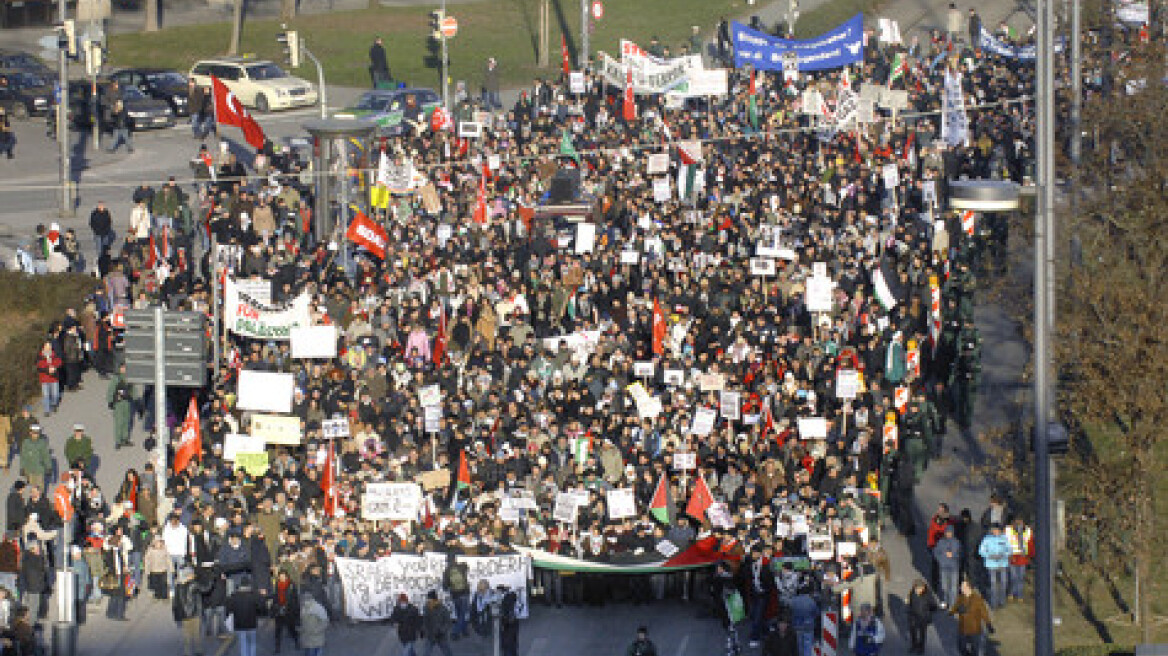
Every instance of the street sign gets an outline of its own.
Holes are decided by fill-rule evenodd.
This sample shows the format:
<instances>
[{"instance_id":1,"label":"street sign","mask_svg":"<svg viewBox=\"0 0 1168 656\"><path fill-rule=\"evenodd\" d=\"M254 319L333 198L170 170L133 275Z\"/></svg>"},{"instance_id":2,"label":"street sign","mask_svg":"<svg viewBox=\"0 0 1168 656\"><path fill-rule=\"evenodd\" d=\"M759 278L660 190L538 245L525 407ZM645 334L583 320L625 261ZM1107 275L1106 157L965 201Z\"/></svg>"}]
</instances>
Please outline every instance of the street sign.
<instances>
[{"instance_id":1,"label":"street sign","mask_svg":"<svg viewBox=\"0 0 1168 656\"><path fill-rule=\"evenodd\" d=\"M604 8L603 3L599 0L594 0L591 6L592 17L596 20L601 20L604 15Z\"/></svg>"},{"instance_id":2,"label":"street sign","mask_svg":"<svg viewBox=\"0 0 1168 656\"><path fill-rule=\"evenodd\" d=\"M458 29L458 23L455 17L448 16L443 19L440 25L440 30L443 37L448 39L456 36Z\"/></svg>"},{"instance_id":3,"label":"street sign","mask_svg":"<svg viewBox=\"0 0 1168 656\"><path fill-rule=\"evenodd\" d=\"M168 312L163 312L163 349L162 360L166 385L178 387L200 387L205 385L207 376L205 315L197 312ZM153 309L124 311L125 327L124 346L127 380L132 383L154 384L158 356L155 340L155 315Z\"/></svg>"}]
</instances>

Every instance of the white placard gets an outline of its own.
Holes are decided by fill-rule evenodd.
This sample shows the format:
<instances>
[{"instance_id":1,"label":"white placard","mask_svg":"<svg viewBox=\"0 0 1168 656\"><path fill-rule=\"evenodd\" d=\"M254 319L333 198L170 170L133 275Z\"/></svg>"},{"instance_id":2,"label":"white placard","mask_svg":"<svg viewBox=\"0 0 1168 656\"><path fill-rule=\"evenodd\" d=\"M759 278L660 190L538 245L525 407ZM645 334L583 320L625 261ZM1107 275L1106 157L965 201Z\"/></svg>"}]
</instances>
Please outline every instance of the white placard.
<instances>
[{"instance_id":1,"label":"white placard","mask_svg":"<svg viewBox=\"0 0 1168 656\"><path fill-rule=\"evenodd\" d=\"M652 175L667 173L669 165L669 156L665 153L652 153L648 155L647 168L647 174Z\"/></svg>"},{"instance_id":2,"label":"white placard","mask_svg":"<svg viewBox=\"0 0 1168 656\"><path fill-rule=\"evenodd\" d=\"M726 503L722 502L714 502L707 510L707 516L713 526L724 529L730 529L734 528L734 524L732 516Z\"/></svg>"},{"instance_id":3,"label":"white placard","mask_svg":"<svg viewBox=\"0 0 1168 656\"><path fill-rule=\"evenodd\" d=\"M801 439L826 439L827 435L827 423L825 417L801 417L797 419L798 430Z\"/></svg>"},{"instance_id":4,"label":"white placard","mask_svg":"<svg viewBox=\"0 0 1168 656\"><path fill-rule=\"evenodd\" d=\"M574 249L576 254L590 253L594 251L597 226L591 223L577 223L574 244Z\"/></svg>"},{"instance_id":5,"label":"white placard","mask_svg":"<svg viewBox=\"0 0 1168 656\"><path fill-rule=\"evenodd\" d=\"M717 416L717 412L712 409L702 407L697 409L691 426L690 433L695 435L702 436L708 435L712 432Z\"/></svg>"},{"instance_id":6,"label":"white placard","mask_svg":"<svg viewBox=\"0 0 1168 656\"><path fill-rule=\"evenodd\" d=\"M935 180L926 180L922 182L922 202L927 205L932 206L936 206L937 202L936 185Z\"/></svg>"},{"instance_id":7,"label":"white placard","mask_svg":"<svg viewBox=\"0 0 1168 656\"><path fill-rule=\"evenodd\" d=\"M637 514L634 492L632 488L619 488L606 491L606 496L609 518L615 520L630 517L635 517Z\"/></svg>"},{"instance_id":8,"label":"white placard","mask_svg":"<svg viewBox=\"0 0 1168 656\"><path fill-rule=\"evenodd\" d=\"M838 399L845 400L850 400L854 399L858 396L860 385L860 380L859 371L852 369L841 369L837 371L836 380L836 395Z\"/></svg>"},{"instance_id":9,"label":"white placard","mask_svg":"<svg viewBox=\"0 0 1168 656\"><path fill-rule=\"evenodd\" d=\"M556 496L555 503L553 509L553 519L558 522L569 524L575 524L577 520L579 506L575 494L571 492L559 492Z\"/></svg>"},{"instance_id":10,"label":"white placard","mask_svg":"<svg viewBox=\"0 0 1168 656\"><path fill-rule=\"evenodd\" d=\"M721 391L725 386L725 376L720 373L705 373L698 376L699 390L702 392Z\"/></svg>"},{"instance_id":11,"label":"white placard","mask_svg":"<svg viewBox=\"0 0 1168 656\"><path fill-rule=\"evenodd\" d=\"M812 263L812 277L823 278L829 277L828 274L826 262L818 261Z\"/></svg>"},{"instance_id":12,"label":"white placard","mask_svg":"<svg viewBox=\"0 0 1168 656\"><path fill-rule=\"evenodd\" d=\"M256 278L238 278L234 279L234 284L239 293L243 294L255 301L263 305L268 306L272 305L271 295L272 285L272 281L258 277Z\"/></svg>"},{"instance_id":13,"label":"white placard","mask_svg":"<svg viewBox=\"0 0 1168 656\"><path fill-rule=\"evenodd\" d=\"M894 189L899 185L900 181L899 171L897 165L893 163L883 165L882 172L885 189Z\"/></svg>"},{"instance_id":14,"label":"white placard","mask_svg":"<svg viewBox=\"0 0 1168 656\"><path fill-rule=\"evenodd\" d=\"M427 433L437 433L440 429L440 421L443 415L441 405L423 406L424 424L424 428Z\"/></svg>"},{"instance_id":15,"label":"white placard","mask_svg":"<svg viewBox=\"0 0 1168 656\"><path fill-rule=\"evenodd\" d=\"M266 445L266 441L261 437L254 437L250 435L230 433L225 436L223 446L222 458L226 461L235 461L237 453L261 453L265 451Z\"/></svg>"},{"instance_id":16,"label":"white placard","mask_svg":"<svg viewBox=\"0 0 1168 656\"><path fill-rule=\"evenodd\" d=\"M671 558L681 550L676 544L669 540L661 540L656 546L656 551L666 558Z\"/></svg>"},{"instance_id":17,"label":"white placard","mask_svg":"<svg viewBox=\"0 0 1168 656\"><path fill-rule=\"evenodd\" d=\"M775 260L769 257L757 257L755 258L750 258L749 263L750 271L751 275L760 276L776 276L776 265Z\"/></svg>"},{"instance_id":18,"label":"white placard","mask_svg":"<svg viewBox=\"0 0 1168 656\"><path fill-rule=\"evenodd\" d=\"M832 291L834 284L830 278L822 277L812 277L805 280L805 301L806 309L810 312L831 312L833 308L833 302Z\"/></svg>"},{"instance_id":19,"label":"white placard","mask_svg":"<svg viewBox=\"0 0 1168 656\"><path fill-rule=\"evenodd\" d=\"M262 412L285 413L291 412L295 379L292 373L283 373L261 372L244 369L239 372L237 408L241 410L250 410Z\"/></svg>"},{"instance_id":20,"label":"white placard","mask_svg":"<svg viewBox=\"0 0 1168 656\"><path fill-rule=\"evenodd\" d=\"M814 561L828 561L833 559L835 555L835 550L832 538L830 533L822 532L808 533L807 544L808 557Z\"/></svg>"},{"instance_id":21,"label":"white placard","mask_svg":"<svg viewBox=\"0 0 1168 656\"><path fill-rule=\"evenodd\" d=\"M585 77L583 71L571 71L569 74L569 89L571 94L582 94L586 92L585 81Z\"/></svg>"},{"instance_id":22,"label":"white placard","mask_svg":"<svg viewBox=\"0 0 1168 656\"><path fill-rule=\"evenodd\" d=\"M898 44L902 43L902 39L898 21L893 19L885 18L878 18L879 36L880 43L889 44Z\"/></svg>"},{"instance_id":23,"label":"white placard","mask_svg":"<svg viewBox=\"0 0 1168 656\"><path fill-rule=\"evenodd\" d=\"M290 332L291 352L292 358L301 359L317 358L330 359L337 357L337 339L338 331L336 325L327 325L325 326L303 326L293 327Z\"/></svg>"},{"instance_id":24,"label":"white placard","mask_svg":"<svg viewBox=\"0 0 1168 656\"><path fill-rule=\"evenodd\" d=\"M422 489L417 483L369 483L361 497L362 520L417 520L422 501Z\"/></svg>"},{"instance_id":25,"label":"white placard","mask_svg":"<svg viewBox=\"0 0 1168 656\"><path fill-rule=\"evenodd\" d=\"M651 361L639 361L633 363L633 370L634 376L641 378L648 378L653 376L655 372L655 363Z\"/></svg>"},{"instance_id":26,"label":"white placard","mask_svg":"<svg viewBox=\"0 0 1168 656\"><path fill-rule=\"evenodd\" d=\"M669 201L672 197L672 193L669 177L658 177L653 180L653 193L654 201L659 203Z\"/></svg>"},{"instance_id":27,"label":"white placard","mask_svg":"<svg viewBox=\"0 0 1168 656\"><path fill-rule=\"evenodd\" d=\"M430 384L419 389L419 404L423 407L436 406L440 406L442 401L441 387L437 384Z\"/></svg>"},{"instance_id":28,"label":"white placard","mask_svg":"<svg viewBox=\"0 0 1168 656\"><path fill-rule=\"evenodd\" d=\"M682 386L684 383L684 370L680 369L665 369L663 375L663 383L670 386Z\"/></svg>"},{"instance_id":29,"label":"white placard","mask_svg":"<svg viewBox=\"0 0 1168 656\"><path fill-rule=\"evenodd\" d=\"M492 154L487 156L487 165L490 171L495 172L499 171L501 167L501 156L498 154Z\"/></svg>"},{"instance_id":30,"label":"white placard","mask_svg":"<svg viewBox=\"0 0 1168 656\"><path fill-rule=\"evenodd\" d=\"M722 390L720 397L720 411L722 416L728 420L739 420L741 417L741 396L740 392Z\"/></svg>"},{"instance_id":31,"label":"white placard","mask_svg":"<svg viewBox=\"0 0 1168 656\"><path fill-rule=\"evenodd\" d=\"M342 439L350 436L350 426L348 418L340 418L322 420L321 427L322 436L327 439Z\"/></svg>"},{"instance_id":32,"label":"white placard","mask_svg":"<svg viewBox=\"0 0 1168 656\"><path fill-rule=\"evenodd\" d=\"M459 122L458 129L458 136L462 138L481 138L483 127L482 123L471 121L467 122Z\"/></svg>"},{"instance_id":33,"label":"white placard","mask_svg":"<svg viewBox=\"0 0 1168 656\"><path fill-rule=\"evenodd\" d=\"M632 265L638 264L640 260L640 252L633 250L623 250L620 255L620 263Z\"/></svg>"},{"instance_id":34,"label":"white placard","mask_svg":"<svg viewBox=\"0 0 1168 656\"><path fill-rule=\"evenodd\" d=\"M692 452L679 452L674 455L674 463L677 469L691 471L697 468L697 460L696 453Z\"/></svg>"},{"instance_id":35,"label":"white placard","mask_svg":"<svg viewBox=\"0 0 1168 656\"><path fill-rule=\"evenodd\" d=\"M858 552L858 544L853 541L840 541L835 544L837 556L842 558L849 557L855 557Z\"/></svg>"}]
</instances>

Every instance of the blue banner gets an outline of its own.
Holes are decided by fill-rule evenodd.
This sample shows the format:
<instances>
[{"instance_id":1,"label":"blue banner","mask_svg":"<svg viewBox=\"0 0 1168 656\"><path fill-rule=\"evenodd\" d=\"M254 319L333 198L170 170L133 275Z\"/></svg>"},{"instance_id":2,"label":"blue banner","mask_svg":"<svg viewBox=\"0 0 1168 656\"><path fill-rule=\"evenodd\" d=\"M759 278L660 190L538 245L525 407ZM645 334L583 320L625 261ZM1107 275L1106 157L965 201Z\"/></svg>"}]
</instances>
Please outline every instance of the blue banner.
<instances>
[{"instance_id":1,"label":"blue banner","mask_svg":"<svg viewBox=\"0 0 1168 656\"><path fill-rule=\"evenodd\" d=\"M783 54L791 52L797 53L799 71L812 71L838 68L851 64L863 63L863 14L857 14L846 22L815 38L798 40L776 38L736 22L732 24L733 43L735 52L735 66L739 68L749 64L758 70L783 70Z\"/></svg>"}]
</instances>

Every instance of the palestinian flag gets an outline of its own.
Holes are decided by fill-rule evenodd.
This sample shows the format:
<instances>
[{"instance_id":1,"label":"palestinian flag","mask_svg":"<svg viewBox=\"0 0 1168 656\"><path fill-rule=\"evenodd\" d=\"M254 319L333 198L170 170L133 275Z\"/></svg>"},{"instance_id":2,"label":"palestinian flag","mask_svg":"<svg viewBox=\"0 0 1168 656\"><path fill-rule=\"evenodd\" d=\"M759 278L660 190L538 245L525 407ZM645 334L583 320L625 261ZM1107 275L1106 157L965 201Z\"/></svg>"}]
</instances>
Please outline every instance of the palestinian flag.
<instances>
[{"instance_id":1,"label":"palestinian flag","mask_svg":"<svg viewBox=\"0 0 1168 656\"><path fill-rule=\"evenodd\" d=\"M649 505L649 511L653 518L663 525L672 525L675 514L675 506L668 481L667 476L663 473L659 480L651 501Z\"/></svg>"},{"instance_id":2,"label":"palestinian flag","mask_svg":"<svg viewBox=\"0 0 1168 656\"><path fill-rule=\"evenodd\" d=\"M893 61L890 71L890 76L888 82L889 88L898 79L906 76L908 69L907 59L903 53L897 53Z\"/></svg>"},{"instance_id":3,"label":"palestinian flag","mask_svg":"<svg viewBox=\"0 0 1168 656\"><path fill-rule=\"evenodd\" d=\"M458 469L456 479L456 490L460 490L470 488L471 482L465 449L460 452Z\"/></svg>"},{"instance_id":4,"label":"palestinian flag","mask_svg":"<svg viewBox=\"0 0 1168 656\"><path fill-rule=\"evenodd\" d=\"M755 72L753 68L750 73L748 93L748 116L750 124L753 129L758 129L759 121L757 97L757 92L755 76Z\"/></svg>"},{"instance_id":5,"label":"palestinian flag","mask_svg":"<svg viewBox=\"0 0 1168 656\"><path fill-rule=\"evenodd\" d=\"M562 157L571 157L576 163L578 167L580 164L580 156L578 152L575 148L569 131L566 129L562 132L562 136L559 151L559 155Z\"/></svg>"},{"instance_id":6,"label":"palestinian flag","mask_svg":"<svg viewBox=\"0 0 1168 656\"><path fill-rule=\"evenodd\" d=\"M678 171L678 180L679 196L684 199L692 198L697 188L697 179L702 158L701 142L696 141L687 141L678 143L677 150L678 156L682 165Z\"/></svg>"},{"instance_id":7,"label":"palestinian flag","mask_svg":"<svg viewBox=\"0 0 1168 656\"><path fill-rule=\"evenodd\" d=\"M591 439L589 435L583 436L571 439L569 445L572 454L577 463L583 467L591 453Z\"/></svg>"},{"instance_id":8,"label":"palestinian flag","mask_svg":"<svg viewBox=\"0 0 1168 656\"><path fill-rule=\"evenodd\" d=\"M882 261L870 274L873 290L880 305L887 311L891 311L904 296L905 291L891 268L886 267L886 262Z\"/></svg>"}]
</instances>

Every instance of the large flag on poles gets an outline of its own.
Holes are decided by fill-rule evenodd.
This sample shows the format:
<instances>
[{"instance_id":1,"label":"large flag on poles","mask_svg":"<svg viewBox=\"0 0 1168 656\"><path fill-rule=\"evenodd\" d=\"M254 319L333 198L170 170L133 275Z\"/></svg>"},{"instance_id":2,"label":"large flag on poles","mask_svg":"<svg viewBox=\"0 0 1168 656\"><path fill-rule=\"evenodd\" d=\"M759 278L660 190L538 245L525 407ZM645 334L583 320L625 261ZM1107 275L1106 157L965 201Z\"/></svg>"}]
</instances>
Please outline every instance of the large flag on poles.
<instances>
[{"instance_id":1,"label":"large flag on poles","mask_svg":"<svg viewBox=\"0 0 1168 656\"><path fill-rule=\"evenodd\" d=\"M181 428L179 444L176 449L174 460L174 473L183 471L194 457L201 461L201 435L199 415L196 401L193 395L188 406L187 414Z\"/></svg>"}]
</instances>

